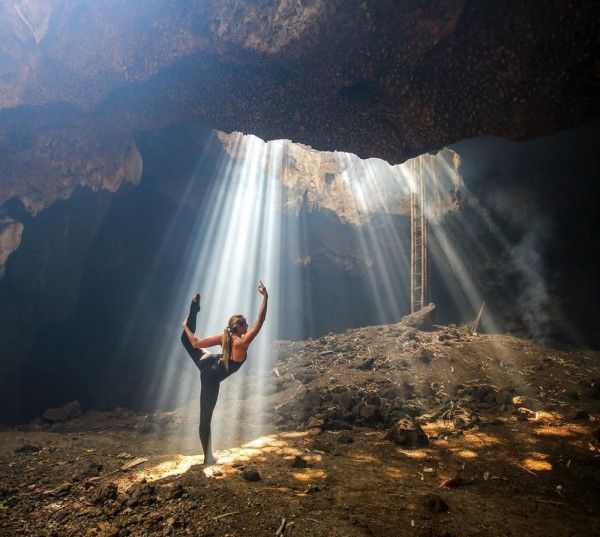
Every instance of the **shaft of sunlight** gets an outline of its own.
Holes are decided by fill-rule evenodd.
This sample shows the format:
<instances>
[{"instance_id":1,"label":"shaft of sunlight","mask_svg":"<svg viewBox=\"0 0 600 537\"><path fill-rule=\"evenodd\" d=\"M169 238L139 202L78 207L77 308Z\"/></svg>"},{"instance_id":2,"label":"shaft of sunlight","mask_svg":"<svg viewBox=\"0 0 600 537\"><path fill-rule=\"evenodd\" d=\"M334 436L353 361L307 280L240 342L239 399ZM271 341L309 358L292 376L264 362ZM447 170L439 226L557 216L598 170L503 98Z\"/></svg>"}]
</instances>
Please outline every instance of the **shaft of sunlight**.
<instances>
[{"instance_id":1,"label":"shaft of sunlight","mask_svg":"<svg viewBox=\"0 0 600 537\"><path fill-rule=\"evenodd\" d=\"M218 406L227 408L231 419L214 421L212 429L213 446L217 448L224 440L235 443L240 425L243 421L257 422L256 416L247 415L240 401L248 395L243 388L252 384L244 381L248 375L258 375L267 367L269 343L277 336L277 317L270 313L279 309L280 284L281 192L280 182L283 142L272 142L268 144L253 136L244 136L238 133L219 168L206 201L199 209L199 217L187 260L182 260L189 268L184 272L170 324L174 336L165 339L166 343L160 352L166 357L160 373L162 389L158 403L159 407L177 393L176 402L180 405L198 397L198 375L190 359L184 364L183 352L179 339L181 321L187 312L190 298L197 290L201 295L201 307L196 331L197 337L202 337L222 334L230 316L240 313L246 316L250 325L255 321L262 298L257 291L258 280L263 280L269 292L269 315L261 331L249 350L247 361L239 372L228 379L226 389L221 390ZM210 350L216 353L221 352L220 346Z\"/></svg>"}]
</instances>

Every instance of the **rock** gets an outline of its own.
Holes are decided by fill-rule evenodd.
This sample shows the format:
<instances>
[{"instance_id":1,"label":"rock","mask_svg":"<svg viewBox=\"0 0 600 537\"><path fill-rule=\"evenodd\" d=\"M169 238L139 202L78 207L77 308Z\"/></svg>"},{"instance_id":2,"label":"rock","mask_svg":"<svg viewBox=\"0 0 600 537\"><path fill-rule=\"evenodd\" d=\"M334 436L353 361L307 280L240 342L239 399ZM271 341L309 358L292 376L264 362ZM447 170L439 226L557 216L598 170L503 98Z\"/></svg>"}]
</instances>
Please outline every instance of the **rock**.
<instances>
[{"instance_id":1,"label":"rock","mask_svg":"<svg viewBox=\"0 0 600 537\"><path fill-rule=\"evenodd\" d=\"M108 482L100 485L96 490L92 496L93 503L98 504L103 504L107 502L112 500L116 500L118 492L116 484L112 482Z\"/></svg>"},{"instance_id":2,"label":"rock","mask_svg":"<svg viewBox=\"0 0 600 537\"><path fill-rule=\"evenodd\" d=\"M386 436L389 440L402 447L409 448L417 448L427 446L429 441L427 436L419 424L415 423L411 418L406 417L399 420L388 432Z\"/></svg>"},{"instance_id":3,"label":"rock","mask_svg":"<svg viewBox=\"0 0 600 537\"><path fill-rule=\"evenodd\" d=\"M578 421L585 421L589 420L590 416L587 410L583 409L578 409L573 415L572 419Z\"/></svg>"},{"instance_id":4,"label":"rock","mask_svg":"<svg viewBox=\"0 0 600 537\"><path fill-rule=\"evenodd\" d=\"M130 489L129 497L126 502L128 506L133 507L140 505L151 505L157 503L156 488L154 485L148 483L142 482L138 486L132 487L133 490Z\"/></svg>"},{"instance_id":5,"label":"rock","mask_svg":"<svg viewBox=\"0 0 600 537\"><path fill-rule=\"evenodd\" d=\"M367 358L358 365L358 369L363 370L372 370L375 363L375 359L374 357L370 357L368 358Z\"/></svg>"},{"instance_id":6,"label":"rock","mask_svg":"<svg viewBox=\"0 0 600 537\"><path fill-rule=\"evenodd\" d=\"M175 530L179 528L183 528L186 526L186 522L184 518L180 517L171 516L166 519L164 529L166 533L171 533Z\"/></svg>"},{"instance_id":7,"label":"rock","mask_svg":"<svg viewBox=\"0 0 600 537\"><path fill-rule=\"evenodd\" d=\"M358 419L362 421L367 424L371 424L375 423L380 420L381 414L379 406L370 403L364 402L358 406L356 415Z\"/></svg>"},{"instance_id":8,"label":"rock","mask_svg":"<svg viewBox=\"0 0 600 537\"><path fill-rule=\"evenodd\" d=\"M340 444L349 444L354 442L354 440L351 434L346 431L342 431L336 438L337 443Z\"/></svg>"},{"instance_id":9,"label":"rock","mask_svg":"<svg viewBox=\"0 0 600 537\"><path fill-rule=\"evenodd\" d=\"M525 397L520 395L514 395L511 400L512 404L518 407L520 406L524 406L528 403Z\"/></svg>"},{"instance_id":10,"label":"rock","mask_svg":"<svg viewBox=\"0 0 600 537\"><path fill-rule=\"evenodd\" d=\"M467 479L462 476L463 475L459 473L454 476L442 482L440 486L445 487L451 488L455 488L470 485L474 482L471 479Z\"/></svg>"},{"instance_id":11,"label":"rock","mask_svg":"<svg viewBox=\"0 0 600 537\"><path fill-rule=\"evenodd\" d=\"M167 492L166 497L167 500L173 500L181 498L185 493L186 495L186 489L183 485L179 484L176 484Z\"/></svg>"},{"instance_id":12,"label":"rock","mask_svg":"<svg viewBox=\"0 0 600 537\"><path fill-rule=\"evenodd\" d=\"M527 408L523 407L518 407L514 412L514 413L519 421L526 421L529 419L534 419L536 415L537 414L533 411Z\"/></svg>"},{"instance_id":13,"label":"rock","mask_svg":"<svg viewBox=\"0 0 600 537\"><path fill-rule=\"evenodd\" d=\"M18 447L13 451L16 453L38 453L41 449L41 448L38 444L25 443Z\"/></svg>"},{"instance_id":14,"label":"rock","mask_svg":"<svg viewBox=\"0 0 600 537\"><path fill-rule=\"evenodd\" d=\"M308 420L307 424L307 428L323 428L325 424L325 422L322 418L312 417Z\"/></svg>"},{"instance_id":15,"label":"rock","mask_svg":"<svg viewBox=\"0 0 600 537\"><path fill-rule=\"evenodd\" d=\"M432 352L431 351L427 349L421 348L416 357L419 361L423 363L428 364L432 361L434 356Z\"/></svg>"},{"instance_id":16,"label":"rock","mask_svg":"<svg viewBox=\"0 0 600 537\"><path fill-rule=\"evenodd\" d=\"M242 475L245 480L250 482L254 482L261 481L261 477L258 471L255 467L246 467L243 471Z\"/></svg>"},{"instance_id":17,"label":"rock","mask_svg":"<svg viewBox=\"0 0 600 537\"><path fill-rule=\"evenodd\" d=\"M328 420L327 425L326 423L326 428L330 430L348 430L352 429L352 425L345 420L341 419L335 419L333 420Z\"/></svg>"},{"instance_id":18,"label":"rock","mask_svg":"<svg viewBox=\"0 0 600 537\"><path fill-rule=\"evenodd\" d=\"M81 470L76 479L86 479L99 476L103 470L103 465L99 463L89 463L88 466Z\"/></svg>"},{"instance_id":19,"label":"rock","mask_svg":"<svg viewBox=\"0 0 600 537\"><path fill-rule=\"evenodd\" d=\"M20 245L24 227L22 223L11 218L7 217L0 217L0 281L3 277L5 272L5 266L9 257Z\"/></svg>"},{"instance_id":20,"label":"rock","mask_svg":"<svg viewBox=\"0 0 600 537\"><path fill-rule=\"evenodd\" d=\"M309 465L307 461L303 458L300 456L295 456L291 463L291 467L294 468L307 468Z\"/></svg>"},{"instance_id":21,"label":"rock","mask_svg":"<svg viewBox=\"0 0 600 537\"><path fill-rule=\"evenodd\" d=\"M429 511L437 513L446 511L450 510L445 500L438 495L434 494L425 494L422 498L422 503Z\"/></svg>"},{"instance_id":22,"label":"rock","mask_svg":"<svg viewBox=\"0 0 600 537\"><path fill-rule=\"evenodd\" d=\"M305 410L309 413L315 413L319 409L323 402L323 398L321 394L313 390L309 390L305 395L302 402Z\"/></svg>"},{"instance_id":23,"label":"rock","mask_svg":"<svg viewBox=\"0 0 600 537\"><path fill-rule=\"evenodd\" d=\"M420 328L428 319L431 314L435 308L435 304L431 303L416 312L408 315L401 319L397 326L407 327L414 328Z\"/></svg>"},{"instance_id":24,"label":"rock","mask_svg":"<svg viewBox=\"0 0 600 537\"><path fill-rule=\"evenodd\" d=\"M53 422L62 422L79 417L82 413L80 405L77 401L73 401L66 404L62 407L54 408L50 408L44 411L42 418L45 420Z\"/></svg>"}]
</instances>

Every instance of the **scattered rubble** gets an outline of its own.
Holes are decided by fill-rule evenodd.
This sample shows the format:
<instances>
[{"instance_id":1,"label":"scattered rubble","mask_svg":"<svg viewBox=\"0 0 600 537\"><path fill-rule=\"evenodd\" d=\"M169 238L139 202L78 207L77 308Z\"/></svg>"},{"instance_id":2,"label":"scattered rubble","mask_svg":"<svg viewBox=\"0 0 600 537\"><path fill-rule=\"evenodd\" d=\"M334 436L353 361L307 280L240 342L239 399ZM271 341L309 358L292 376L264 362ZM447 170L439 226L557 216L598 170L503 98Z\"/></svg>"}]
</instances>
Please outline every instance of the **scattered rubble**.
<instances>
[{"instance_id":1,"label":"scattered rubble","mask_svg":"<svg viewBox=\"0 0 600 537\"><path fill-rule=\"evenodd\" d=\"M407 527L417 535L431 535L437 522L445 524L439 534L472 536L495 527L514 534L549 535L575 531L582 535L598 533L600 470L600 405L591 392L599 375L598 352L572 353L543 348L511 336L475 335L460 327L433 327L425 332L414 318L393 325L366 327L303 342L276 342L274 368L265 375L247 378L244 410L250 416L255 405L263 405L265 419L273 430L273 438L263 442L264 448L245 448L236 454L237 441L216 456L224 462L206 469L200 464L199 445L183 455L172 447L184 432L196 435L197 417L184 410L137 415L124 409L101 413L87 413L60 423L58 432L47 420L0 433L0 525L7 535L274 535L285 517L285 535L389 535L392 528ZM232 393L223 388L223 401L214 419L228 421ZM255 425L241 419L240 432L247 441L256 437ZM177 471L179 463L191 457L193 464ZM481 497L489 508L481 512ZM423 351L432 359L421 359Z\"/></svg>"}]
</instances>

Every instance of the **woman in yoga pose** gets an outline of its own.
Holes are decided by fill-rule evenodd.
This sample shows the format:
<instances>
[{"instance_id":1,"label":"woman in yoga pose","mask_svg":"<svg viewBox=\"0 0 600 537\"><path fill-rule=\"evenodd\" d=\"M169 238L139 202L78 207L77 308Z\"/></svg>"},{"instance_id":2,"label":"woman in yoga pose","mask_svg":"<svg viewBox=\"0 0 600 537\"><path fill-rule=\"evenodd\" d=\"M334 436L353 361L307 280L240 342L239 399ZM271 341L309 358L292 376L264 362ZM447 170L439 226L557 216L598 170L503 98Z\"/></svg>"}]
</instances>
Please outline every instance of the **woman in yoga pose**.
<instances>
[{"instance_id":1,"label":"woman in yoga pose","mask_svg":"<svg viewBox=\"0 0 600 537\"><path fill-rule=\"evenodd\" d=\"M211 438L211 419L218 398L220 382L237 371L246 360L248 347L259 332L266 318L268 294L263 282L259 282L258 291L263 297L258 317L254 324L249 328L245 318L241 315L235 315L230 318L228 324L223 333L200 339L194 335L197 315L200 310L200 295L196 294L192 300L188 317L182 322L183 330L181 338L184 347L200 371L201 381L199 434L204 454L204 465L216 464L212 453ZM222 354L212 354L204 348L218 345L222 345Z\"/></svg>"}]
</instances>

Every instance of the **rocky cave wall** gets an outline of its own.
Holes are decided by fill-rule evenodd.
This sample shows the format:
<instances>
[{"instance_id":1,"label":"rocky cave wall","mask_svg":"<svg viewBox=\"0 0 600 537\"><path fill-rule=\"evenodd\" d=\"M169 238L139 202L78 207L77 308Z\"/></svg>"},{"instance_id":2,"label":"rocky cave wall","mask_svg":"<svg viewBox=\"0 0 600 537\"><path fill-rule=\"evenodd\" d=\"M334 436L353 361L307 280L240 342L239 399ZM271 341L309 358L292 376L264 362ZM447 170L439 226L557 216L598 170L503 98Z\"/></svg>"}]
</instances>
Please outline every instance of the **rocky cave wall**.
<instances>
[{"instance_id":1,"label":"rocky cave wall","mask_svg":"<svg viewBox=\"0 0 600 537\"><path fill-rule=\"evenodd\" d=\"M156 353L164 335L178 330L169 324L166 308L178 290L183 269L181 262L192 239L197 214L219 162L227 154L221 140L208 129L179 125L157 133L140 135L135 141L145 164L140 183L124 182L116 192L78 187L70 198L56 202L33 217L17 197L5 203L5 217L25 224L20 247L9 257L4 278L0 283L0 343L3 351L1 383L3 422L31 418L47 407L77 398L85 408L111 408L122 405L140 409L153 407L149 398L152 364L163 358ZM598 131L598 123L571 132L537 141L517 144L495 139L469 140L456 145L466 186L460 211L450 211L437 223L468 255L470 273L500 328L551 341L553 337L580 345L599 345L594 287L598 249L593 242L598 224L594 219L595 211L593 158ZM282 225L305 230L300 252L284 248L284 274L301 284L302 303L284 299L286 310L272 313L296 330L281 336L296 339L357 326L398 320L391 310L380 312L368 289L369 260L365 259L358 234L367 224L376 235L390 226L409 245L409 222L406 214L374 215L364 226L339 218L333 210L304 202ZM456 283L455 269L432 243L432 298L438 305L435 322L461 322L473 319L475 312ZM394 291L401 313L408 313L408 259L399 251L390 254L398 271ZM483 206L498 228L487 226L480 216ZM578 207L577 219L568 213L571 202ZM486 181L493 174L495 189ZM290 321L301 318L300 326Z\"/></svg>"},{"instance_id":2,"label":"rocky cave wall","mask_svg":"<svg viewBox=\"0 0 600 537\"><path fill-rule=\"evenodd\" d=\"M158 0L136 3L106 0L91 3L80 0L1 0L0 5L0 152L5 145L3 169L20 181L27 180L43 191L49 186L18 167L23 158L13 157L24 124L32 147L26 157L43 168L48 154L72 169L71 185L90 172L84 153L102 161L94 169L110 168L116 145L125 153L135 132L159 129L184 120L228 132L237 130L258 135L265 140L288 138L321 150L343 150L364 157L379 157L393 163L465 138L489 134L514 139L530 138L573 126L599 114L597 48L600 34L596 3L590 0L574 2L535 0L524 2L462 0L349 2L342 0L273 0L265 2L230 0L166 3Z\"/></svg>"}]
</instances>

